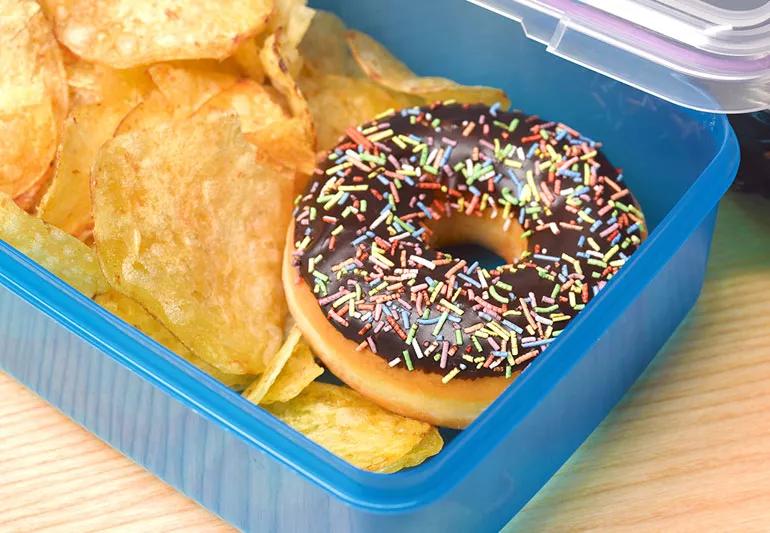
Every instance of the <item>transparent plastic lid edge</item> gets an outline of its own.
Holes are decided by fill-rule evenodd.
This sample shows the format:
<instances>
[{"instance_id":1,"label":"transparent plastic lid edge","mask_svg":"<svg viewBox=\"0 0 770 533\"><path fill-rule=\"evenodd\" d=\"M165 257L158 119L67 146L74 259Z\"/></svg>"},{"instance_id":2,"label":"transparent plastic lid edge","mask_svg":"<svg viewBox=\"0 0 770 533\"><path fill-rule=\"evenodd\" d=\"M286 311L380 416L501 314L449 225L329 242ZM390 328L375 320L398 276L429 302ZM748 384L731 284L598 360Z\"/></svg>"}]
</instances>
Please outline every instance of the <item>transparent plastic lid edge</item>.
<instances>
[{"instance_id":1,"label":"transparent plastic lid edge","mask_svg":"<svg viewBox=\"0 0 770 533\"><path fill-rule=\"evenodd\" d=\"M473 3L519 22L528 37L546 45L549 52L662 98L686 107L708 112L737 113L770 109L770 0L765 6L733 12L712 5L719 0L468 0ZM680 10L697 4L700 8L686 13Z\"/></svg>"}]
</instances>

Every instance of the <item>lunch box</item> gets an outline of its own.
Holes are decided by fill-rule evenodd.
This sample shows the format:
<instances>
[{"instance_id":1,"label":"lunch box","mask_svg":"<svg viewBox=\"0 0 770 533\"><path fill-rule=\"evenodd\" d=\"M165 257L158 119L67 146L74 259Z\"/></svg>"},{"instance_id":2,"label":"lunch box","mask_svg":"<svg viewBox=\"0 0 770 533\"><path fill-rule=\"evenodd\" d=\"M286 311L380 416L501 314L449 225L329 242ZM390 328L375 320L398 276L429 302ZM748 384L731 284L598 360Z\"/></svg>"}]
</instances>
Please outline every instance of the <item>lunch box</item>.
<instances>
[{"instance_id":1,"label":"lunch box","mask_svg":"<svg viewBox=\"0 0 770 533\"><path fill-rule=\"evenodd\" d=\"M482 84L505 88L515 108L564 122L604 143L604 150L640 201L649 223L650 236L611 282L584 309L549 348L464 432L445 432L446 449L422 465L390 475L360 471L315 444L101 308L4 243L0 243L0 367L103 440L238 528L253 531L493 531L502 527L537 492L610 411L667 340L696 301L703 282L719 200L731 184L739 162L739 147L724 115L692 110L672 102L684 103L699 109L742 110L768 104L752 77L745 75L742 97L736 81L726 96L711 84L667 70L666 80L623 78L623 56L633 56L628 43L613 50L602 34L621 40L623 21L614 14L600 12L614 27L587 24L594 1L497 1L433 0L325 0L313 5L336 12L351 27L372 34L419 74L447 76L465 84ZM665 100L578 64L589 65L670 99ZM639 57L635 68L654 73L660 67L653 58ZM561 55L581 51L582 57L548 54L542 42ZM660 33L640 26L629 30L638 37L644 32ZM583 19L570 19L570 7L578 8ZM598 65L589 58L617 65L615 70Z\"/></svg>"}]
</instances>

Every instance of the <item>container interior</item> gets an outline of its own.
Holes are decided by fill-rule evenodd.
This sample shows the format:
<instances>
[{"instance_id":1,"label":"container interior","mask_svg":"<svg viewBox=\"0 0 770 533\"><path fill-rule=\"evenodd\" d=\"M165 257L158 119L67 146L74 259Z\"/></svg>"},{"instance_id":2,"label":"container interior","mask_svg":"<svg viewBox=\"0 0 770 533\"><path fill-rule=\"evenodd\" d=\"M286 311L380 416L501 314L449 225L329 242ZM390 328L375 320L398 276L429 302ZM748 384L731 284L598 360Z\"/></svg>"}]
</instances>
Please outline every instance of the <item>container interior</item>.
<instances>
[{"instance_id":1,"label":"container interior","mask_svg":"<svg viewBox=\"0 0 770 533\"><path fill-rule=\"evenodd\" d=\"M718 156L731 132L724 117L686 110L545 52L540 45L527 39L520 25L463 0L391 0L387 2L347 0L318 0L310 5L335 12L351 27L369 33L420 74L446 76L464 83L498 86L506 90L515 108L561 121L602 142L611 161L623 167L625 179L639 199L653 232L710 163ZM392 475L369 474L356 469L319 448L267 414L113 317L4 247L0 245L0 277L14 291L110 355L194 409L217 421L281 462L349 502L365 505L405 505L431 498L448 489L472 469L491 444L505 436L515 419L496 412L493 417L484 416L463 433L447 432L450 441L442 453L419 467ZM516 381L497 402L515 398L524 406L540 400ZM549 359L568 358L569 353L563 342L549 348ZM715 182L712 202L699 217L711 211L727 185ZM529 371L532 376L542 366L537 359ZM612 291L618 284L613 281L604 291ZM649 248L645 243L637 253L642 255Z\"/></svg>"},{"instance_id":2,"label":"container interior","mask_svg":"<svg viewBox=\"0 0 770 533\"><path fill-rule=\"evenodd\" d=\"M504 88L512 103L511 107L548 119L559 120L604 143L603 148L612 162L623 169L624 177L641 204L652 232L712 160L724 137L725 122L715 116L685 109L545 52L541 46L527 38L520 24L463 0L393 0L386 2L335 0L310 0L310 6L331 11L343 19L349 28L365 32L377 39L418 74L444 76L469 85L486 85ZM461 432L442 428L442 434L447 442L446 452ZM340 382L328 372L323 379L335 384Z\"/></svg>"},{"instance_id":3,"label":"container interior","mask_svg":"<svg viewBox=\"0 0 770 533\"><path fill-rule=\"evenodd\" d=\"M716 150L714 130L725 126L712 115L689 111L545 52L541 46L526 38L521 25L463 0L427 1L392 0L388 2L332 0L318 0L310 4L335 12L352 28L368 33L380 41L418 74L445 76L467 84L481 84L504 88L514 108L549 119L561 121L604 143L604 150L613 164L623 168L626 181L641 202L651 228L655 227L712 159Z\"/></svg>"}]
</instances>

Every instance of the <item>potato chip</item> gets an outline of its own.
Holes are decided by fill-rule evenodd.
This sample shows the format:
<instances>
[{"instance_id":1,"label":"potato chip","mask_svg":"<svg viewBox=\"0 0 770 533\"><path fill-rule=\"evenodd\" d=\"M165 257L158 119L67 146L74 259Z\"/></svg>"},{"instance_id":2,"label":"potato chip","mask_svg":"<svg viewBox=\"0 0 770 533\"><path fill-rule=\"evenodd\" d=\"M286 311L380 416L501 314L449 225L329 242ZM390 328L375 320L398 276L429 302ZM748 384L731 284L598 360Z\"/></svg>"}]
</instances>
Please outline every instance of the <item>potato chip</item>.
<instances>
[{"instance_id":1,"label":"potato chip","mask_svg":"<svg viewBox=\"0 0 770 533\"><path fill-rule=\"evenodd\" d=\"M310 131L312 131L312 121L308 104L295 80L291 75L284 59L281 54L281 40L283 35L280 31L268 37L260 53L260 57L267 76L275 89L286 98L290 110L293 116L306 120Z\"/></svg>"},{"instance_id":2,"label":"potato chip","mask_svg":"<svg viewBox=\"0 0 770 533\"><path fill-rule=\"evenodd\" d=\"M155 128L133 131L108 141L98 153L92 172L92 189L97 253L107 278L116 289L139 302L198 356L228 374L257 374L265 369L265 358L274 355L281 342L285 309L280 276L281 254L290 211L292 172L266 163L240 132L236 116L219 115L178 120Z\"/></svg>"},{"instance_id":3,"label":"potato chip","mask_svg":"<svg viewBox=\"0 0 770 533\"><path fill-rule=\"evenodd\" d=\"M150 66L147 71L152 80L166 99L186 116L196 111L208 100L215 95L232 86L239 80L236 72L225 65L212 61L188 61L186 62L164 63Z\"/></svg>"},{"instance_id":4,"label":"potato chip","mask_svg":"<svg viewBox=\"0 0 770 533\"><path fill-rule=\"evenodd\" d=\"M405 456L399 460L392 463L380 470L381 473L392 473L407 468L413 467L419 465L427 459L439 453L443 447L444 442L437 428L433 427L413 449Z\"/></svg>"},{"instance_id":5,"label":"potato chip","mask_svg":"<svg viewBox=\"0 0 770 533\"><path fill-rule=\"evenodd\" d=\"M27 213L17 206L9 196L0 192L0 239L15 248L88 297L107 290L107 283L100 269L94 252L87 246L75 238Z\"/></svg>"},{"instance_id":6,"label":"potato chip","mask_svg":"<svg viewBox=\"0 0 770 533\"><path fill-rule=\"evenodd\" d=\"M248 140L257 146L260 152L264 153L275 162L308 175L314 170L315 155L302 120L290 117L287 111L283 109L280 96L270 87L263 86L249 79L239 82L215 96L203 105L198 113L207 114L213 111L228 112L237 112L241 122L241 129Z\"/></svg>"},{"instance_id":7,"label":"potato chip","mask_svg":"<svg viewBox=\"0 0 770 533\"><path fill-rule=\"evenodd\" d=\"M281 31L279 42L281 55L290 75L295 78L299 75L302 65L302 57L297 50L312 21L315 11L306 6L307 0L276 0L274 21L272 23L274 32Z\"/></svg>"},{"instance_id":8,"label":"potato chip","mask_svg":"<svg viewBox=\"0 0 770 533\"><path fill-rule=\"evenodd\" d=\"M304 37L309 27L316 12L314 9L307 7L307 0L275 0L275 6L274 15L270 22L271 30L274 32L280 28L284 33L283 45L296 49Z\"/></svg>"},{"instance_id":9,"label":"potato chip","mask_svg":"<svg viewBox=\"0 0 770 533\"><path fill-rule=\"evenodd\" d=\"M292 76L297 76L302 65L302 60L297 51L298 46L309 26L315 12L306 6L306 0L275 0L274 8L268 23L266 32L250 38L241 43L233 54L233 59L240 69L242 73L258 83L263 83L265 78L265 71L259 56L265 41L266 37L280 30L286 33L286 37L281 44L281 52Z\"/></svg>"},{"instance_id":10,"label":"potato chip","mask_svg":"<svg viewBox=\"0 0 770 533\"><path fill-rule=\"evenodd\" d=\"M317 365L308 345L302 338L301 331L295 326L291 330L277 354L270 360L265 371L244 393L244 397L255 404L265 404L288 401L300 394L307 386L323 373L323 368Z\"/></svg>"},{"instance_id":11,"label":"potato chip","mask_svg":"<svg viewBox=\"0 0 770 533\"><path fill-rule=\"evenodd\" d=\"M43 82L53 103L54 114L60 126L66 117L70 108L69 93L67 85L67 74L64 65L62 49L57 41L49 20L43 15L42 20L37 11L30 19L26 29L30 37L30 44L37 56L36 70L30 74L36 84L38 80ZM19 56L13 56L16 62L15 69L10 69L11 73L15 70L19 74L32 66L28 63L25 68L19 64ZM30 4L29 0L14 0L10 3L26 5ZM21 35L17 35L15 40L11 35L13 43L18 46ZM28 54L30 50L21 48L17 51L21 54ZM8 14L6 8L2 5L2 13L5 18ZM10 99L14 97L14 91L4 95ZM24 91L23 85L14 87L18 91ZM0 3L5 4L9 0L0 0ZM3 74L7 77L10 71L4 71ZM7 49L2 52L9 53Z\"/></svg>"},{"instance_id":12,"label":"potato chip","mask_svg":"<svg viewBox=\"0 0 770 533\"><path fill-rule=\"evenodd\" d=\"M246 134L247 139L261 149L271 160L290 168L297 170L303 176L296 178L298 182L304 183L315 167L315 154L309 141L305 122L298 118L291 118Z\"/></svg>"},{"instance_id":13,"label":"potato chip","mask_svg":"<svg viewBox=\"0 0 770 533\"><path fill-rule=\"evenodd\" d=\"M253 37L242 42L233 54L232 58L239 67L241 73L260 84L264 82L265 76L264 70L259 56L263 44L261 37Z\"/></svg>"},{"instance_id":14,"label":"potato chip","mask_svg":"<svg viewBox=\"0 0 770 533\"><path fill-rule=\"evenodd\" d=\"M5 193L16 197L22 195L30 189L37 188L40 180L45 177L55 155L59 133L57 124L50 103L41 103L16 109L9 114L0 113L0 193Z\"/></svg>"},{"instance_id":15,"label":"potato chip","mask_svg":"<svg viewBox=\"0 0 770 533\"><path fill-rule=\"evenodd\" d=\"M369 36L361 32L349 31L347 39L354 57L362 69L370 79L393 90L421 96L428 103L439 101L454 100L464 103L475 103L482 102L489 105L498 102L506 108L511 104L503 90L489 87L461 85L449 79L437 77L421 77L412 72L406 65L392 55L385 47Z\"/></svg>"},{"instance_id":16,"label":"potato chip","mask_svg":"<svg viewBox=\"0 0 770 533\"><path fill-rule=\"evenodd\" d=\"M39 3L45 15L48 20L52 20L54 11L56 6L64 0L38 0L38 4Z\"/></svg>"},{"instance_id":17,"label":"potato chip","mask_svg":"<svg viewBox=\"0 0 770 533\"><path fill-rule=\"evenodd\" d=\"M57 37L66 46L77 55L90 61L101 63L117 68L125 68L164 61L201 58L224 59L234 51L240 42L264 30L273 6L272 0L233 0L223 3L213 1L201 2L188 2L181 0L60 0L53 10Z\"/></svg>"},{"instance_id":18,"label":"potato chip","mask_svg":"<svg viewBox=\"0 0 770 533\"><path fill-rule=\"evenodd\" d=\"M62 48L71 105L96 104L110 98L113 92L124 94L134 89L141 94L147 94L154 86L145 68L121 69L116 69L103 65L86 62L69 52L66 48Z\"/></svg>"},{"instance_id":19,"label":"potato chip","mask_svg":"<svg viewBox=\"0 0 770 533\"><path fill-rule=\"evenodd\" d=\"M268 37L259 55L266 74L274 88L285 97L292 115L298 120L302 128L304 143L310 147L311 151L315 149L315 143L316 135L312 117L308 103L290 72L281 54L281 43L284 38L284 33L280 30Z\"/></svg>"},{"instance_id":20,"label":"potato chip","mask_svg":"<svg viewBox=\"0 0 770 533\"><path fill-rule=\"evenodd\" d=\"M92 226L90 183L90 170L97 151L104 142L111 138L122 119L141 100L142 88L126 83L118 83L116 78L110 89L103 92L98 103L77 105L66 122L61 144L57 153L54 177L41 203L38 214L45 221L83 240L90 235Z\"/></svg>"},{"instance_id":21,"label":"potato chip","mask_svg":"<svg viewBox=\"0 0 770 533\"><path fill-rule=\"evenodd\" d=\"M174 107L159 90L153 90L145 98L123 117L115 131L115 136L135 130L152 128L175 119L176 118L185 118L189 115L188 110L184 110Z\"/></svg>"},{"instance_id":22,"label":"potato chip","mask_svg":"<svg viewBox=\"0 0 770 533\"><path fill-rule=\"evenodd\" d=\"M303 66L314 75L329 74L352 77L363 77L363 72L358 65L352 55L346 39L346 26L335 14L326 11L318 10L315 14L310 25L299 46L299 51L303 59Z\"/></svg>"},{"instance_id":23,"label":"potato chip","mask_svg":"<svg viewBox=\"0 0 770 533\"><path fill-rule=\"evenodd\" d=\"M312 132L312 122L308 105L302 92L292 76L284 59L281 54L281 44L283 37L283 33L279 32L268 37L260 54L261 60L267 76L275 89L285 97L293 116L300 118L306 121Z\"/></svg>"},{"instance_id":24,"label":"potato chip","mask_svg":"<svg viewBox=\"0 0 770 533\"><path fill-rule=\"evenodd\" d=\"M146 70L157 88L147 94L141 102L128 112L116 129L115 134L119 135L137 129L151 128L172 120L189 117L214 96L236 84L239 78L235 70L229 66L218 62L201 60L156 64Z\"/></svg>"},{"instance_id":25,"label":"potato chip","mask_svg":"<svg viewBox=\"0 0 770 533\"><path fill-rule=\"evenodd\" d=\"M286 120L290 118L289 112L285 108L280 94L270 87L264 86L250 79L244 79L215 95L203 104L197 112L205 116L213 111L235 112L240 119L241 130L245 133L250 133Z\"/></svg>"},{"instance_id":26,"label":"potato chip","mask_svg":"<svg viewBox=\"0 0 770 533\"><path fill-rule=\"evenodd\" d=\"M14 198L16 204L28 213L35 214L41 199L46 192L55 170L55 162L52 162L46 172L37 182L32 185L24 192Z\"/></svg>"},{"instance_id":27,"label":"potato chip","mask_svg":"<svg viewBox=\"0 0 770 533\"><path fill-rule=\"evenodd\" d=\"M391 91L365 78L351 78L335 75L320 75L300 77L300 84L309 104L316 130L318 149L325 150L333 147L347 128L357 126L390 109L396 109L422 104L422 100L417 97Z\"/></svg>"},{"instance_id":28,"label":"potato chip","mask_svg":"<svg viewBox=\"0 0 770 533\"><path fill-rule=\"evenodd\" d=\"M0 86L0 191L15 197L23 194L31 188L40 187L40 181L48 171L55 154L60 130L68 108L68 93L64 68L58 46L40 6L32 0L0 0Z\"/></svg>"},{"instance_id":29,"label":"potato chip","mask_svg":"<svg viewBox=\"0 0 770 533\"><path fill-rule=\"evenodd\" d=\"M308 345L302 341L286 364L281 372L262 400L261 404L266 404L289 401L301 393L307 386L324 373L324 369L316 363L313 355Z\"/></svg>"},{"instance_id":30,"label":"potato chip","mask_svg":"<svg viewBox=\"0 0 770 533\"><path fill-rule=\"evenodd\" d=\"M237 375L224 373L197 357L185 346L164 326L144 309L141 305L130 298L114 290L98 295L93 299L101 306L178 355L227 386L240 392L256 378L250 375Z\"/></svg>"},{"instance_id":31,"label":"potato chip","mask_svg":"<svg viewBox=\"0 0 770 533\"><path fill-rule=\"evenodd\" d=\"M406 418L386 411L352 389L313 381L303 392L289 402L269 404L265 409L315 442L359 468L377 472L391 472L400 467L411 466L437 452L435 444L435 428L426 423ZM432 441L423 442L433 432Z\"/></svg>"}]
</instances>

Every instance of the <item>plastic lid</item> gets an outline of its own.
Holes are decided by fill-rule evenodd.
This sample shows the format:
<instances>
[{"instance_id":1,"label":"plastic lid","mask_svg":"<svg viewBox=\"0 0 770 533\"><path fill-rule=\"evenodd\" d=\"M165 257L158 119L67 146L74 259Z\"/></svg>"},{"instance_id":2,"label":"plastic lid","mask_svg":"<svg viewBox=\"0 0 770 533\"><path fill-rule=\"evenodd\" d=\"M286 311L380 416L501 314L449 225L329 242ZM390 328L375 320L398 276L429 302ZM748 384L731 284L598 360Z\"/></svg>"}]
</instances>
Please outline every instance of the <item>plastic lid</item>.
<instances>
[{"instance_id":1,"label":"plastic lid","mask_svg":"<svg viewBox=\"0 0 770 533\"><path fill-rule=\"evenodd\" d=\"M521 23L527 36L547 45L550 52L671 101L695 109L720 112L748 112L770 108L770 0L468 0Z\"/></svg>"}]
</instances>

